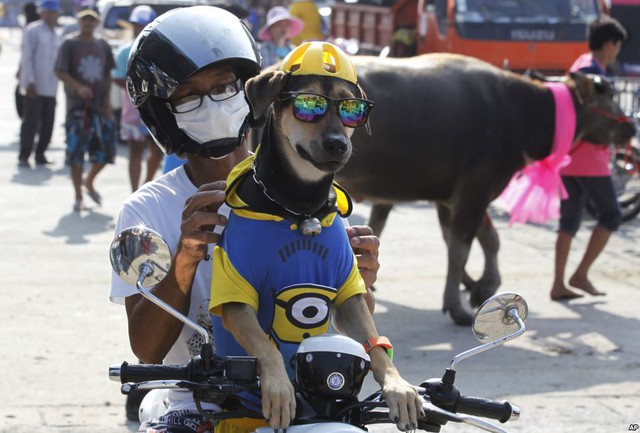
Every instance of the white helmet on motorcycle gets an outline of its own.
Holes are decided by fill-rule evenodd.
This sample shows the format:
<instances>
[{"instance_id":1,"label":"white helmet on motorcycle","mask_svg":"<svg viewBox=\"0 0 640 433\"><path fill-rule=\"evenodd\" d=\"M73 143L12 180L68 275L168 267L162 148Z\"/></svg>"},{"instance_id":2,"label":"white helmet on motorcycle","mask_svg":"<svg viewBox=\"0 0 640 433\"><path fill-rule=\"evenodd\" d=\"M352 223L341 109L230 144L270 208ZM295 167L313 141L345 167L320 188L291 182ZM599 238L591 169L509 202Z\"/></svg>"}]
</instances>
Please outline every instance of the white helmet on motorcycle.
<instances>
[{"instance_id":1,"label":"white helmet on motorcycle","mask_svg":"<svg viewBox=\"0 0 640 433\"><path fill-rule=\"evenodd\" d=\"M363 345L348 337L336 334L326 334L308 338L302 341L296 353L296 380L300 391L310 396L328 399L346 399L356 397L360 391L365 378L369 370L370 360L364 349Z\"/></svg>"},{"instance_id":2,"label":"white helmet on motorcycle","mask_svg":"<svg viewBox=\"0 0 640 433\"><path fill-rule=\"evenodd\" d=\"M133 44L128 60L126 80L127 90L132 102L138 109L142 119L156 142L167 154L180 153L190 153L205 157L221 157L231 152L240 144L249 127L248 118L244 121L238 136L212 142L200 143L190 137L178 127L176 119L166 104L176 88L189 77L208 67L230 65L242 83L259 73L262 60L257 44L242 21L231 13L220 8L202 5L175 9L167 12L145 27Z\"/></svg>"}]
</instances>

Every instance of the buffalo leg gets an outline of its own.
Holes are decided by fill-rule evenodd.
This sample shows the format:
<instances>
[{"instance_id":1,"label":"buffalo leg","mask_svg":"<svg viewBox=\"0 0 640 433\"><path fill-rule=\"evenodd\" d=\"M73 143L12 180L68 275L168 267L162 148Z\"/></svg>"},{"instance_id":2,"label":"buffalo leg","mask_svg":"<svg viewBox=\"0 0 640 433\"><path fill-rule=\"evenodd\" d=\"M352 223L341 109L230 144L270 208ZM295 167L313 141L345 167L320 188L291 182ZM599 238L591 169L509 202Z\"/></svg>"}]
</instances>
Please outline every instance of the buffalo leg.
<instances>
[{"instance_id":1,"label":"buffalo leg","mask_svg":"<svg viewBox=\"0 0 640 433\"><path fill-rule=\"evenodd\" d=\"M437 210L439 222L443 237L443 238L448 248L449 243L450 221L451 215L448 206L443 202L439 202L437 206ZM463 269L461 281L467 290L471 290L476 286L476 281Z\"/></svg>"},{"instance_id":2,"label":"buffalo leg","mask_svg":"<svg viewBox=\"0 0 640 433\"><path fill-rule=\"evenodd\" d=\"M460 285L470 250L472 242L481 223L486 207L479 203L476 196L474 200L459 200L458 204L449 208L450 214L447 247L448 245L448 267L444 295L443 311L448 312L456 324L466 326L472 325L473 314L470 308L461 300Z\"/></svg>"},{"instance_id":3,"label":"buffalo leg","mask_svg":"<svg viewBox=\"0 0 640 433\"><path fill-rule=\"evenodd\" d=\"M484 254L485 263L483 273L480 279L471 286L471 305L477 307L489 298L495 294L501 283L501 279L498 266L498 254L500 243L498 234L487 212L485 211L482 221L476 235Z\"/></svg>"},{"instance_id":4,"label":"buffalo leg","mask_svg":"<svg viewBox=\"0 0 640 433\"><path fill-rule=\"evenodd\" d=\"M384 228L389 214L394 204L386 203L374 203L372 207L368 224L372 229L376 236L380 237L382 232Z\"/></svg>"}]
</instances>

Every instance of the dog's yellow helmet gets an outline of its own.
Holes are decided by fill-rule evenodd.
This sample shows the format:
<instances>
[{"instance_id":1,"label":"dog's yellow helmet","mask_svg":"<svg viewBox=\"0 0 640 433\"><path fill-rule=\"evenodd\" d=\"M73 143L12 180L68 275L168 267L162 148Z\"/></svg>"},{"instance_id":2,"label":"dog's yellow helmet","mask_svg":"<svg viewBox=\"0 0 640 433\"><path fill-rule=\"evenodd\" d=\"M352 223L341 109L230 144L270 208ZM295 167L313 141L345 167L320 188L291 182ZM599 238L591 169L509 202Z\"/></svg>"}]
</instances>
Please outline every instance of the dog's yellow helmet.
<instances>
[{"instance_id":1,"label":"dog's yellow helmet","mask_svg":"<svg viewBox=\"0 0 640 433\"><path fill-rule=\"evenodd\" d=\"M347 54L337 46L327 42L315 41L317 42L308 42L301 45L292 50L283 60L280 66L280 70L294 75L315 75L328 76L342 79L358 85L355 68Z\"/></svg>"}]
</instances>

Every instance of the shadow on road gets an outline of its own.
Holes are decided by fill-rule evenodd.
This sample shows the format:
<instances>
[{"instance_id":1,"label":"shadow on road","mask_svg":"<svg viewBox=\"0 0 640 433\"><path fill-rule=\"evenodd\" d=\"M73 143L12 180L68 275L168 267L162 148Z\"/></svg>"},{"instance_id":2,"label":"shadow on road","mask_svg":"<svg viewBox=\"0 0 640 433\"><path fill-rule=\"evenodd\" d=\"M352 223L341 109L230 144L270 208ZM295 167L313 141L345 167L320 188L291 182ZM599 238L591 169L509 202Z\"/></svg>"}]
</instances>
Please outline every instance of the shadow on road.
<instances>
[{"instance_id":1,"label":"shadow on road","mask_svg":"<svg viewBox=\"0 0 640 433\"><path fill-rule=\"evenodd\" d=\"M56 227L51 231L46 231L42 233L48 236L66 238L66 244L83 244L91 242L86 236L108 232L112 232L116 226L112 215L105 214L93 209L88 211L78 212L71 212L61 217Z\"/></svg>"},{"instance_id":2,"label":"shadow on road","mask_svg":"<svg viewBox=\"0 0 640 433\"><path fill-rule=\"evenodd\" d=\"M566 306L574 313L571 318L556 318L542 317L530 311L525 335L500 347L464 361L457 367L466 393L468 388L479 389L487 396L503 393L524 395L558 391L569 392L599 385L609 385L632 380L630 375L619 374L623 371L633 372L640 366L637 347L631 343L636 340L635 334L640 325L639 320L609 313L599 308L606 300L594 300ZM384 300L377 300L376 325L380 334L388 336L394 345L395 363L407 380L416 383L430 377L440 377L455 355L478 345L470 329L452 324L440 311L409 307Z\"/></svg>"}]
</instances>

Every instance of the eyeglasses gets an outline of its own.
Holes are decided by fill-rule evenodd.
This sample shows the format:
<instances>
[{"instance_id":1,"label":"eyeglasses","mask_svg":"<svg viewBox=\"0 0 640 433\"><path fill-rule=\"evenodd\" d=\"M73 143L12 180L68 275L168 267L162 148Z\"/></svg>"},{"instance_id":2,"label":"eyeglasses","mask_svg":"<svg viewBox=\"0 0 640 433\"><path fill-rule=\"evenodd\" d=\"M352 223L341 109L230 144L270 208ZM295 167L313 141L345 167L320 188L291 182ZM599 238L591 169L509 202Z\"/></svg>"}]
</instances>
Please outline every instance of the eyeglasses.
<instances>
[{"instance_id":1,"label":"eyeglasses","mask_svg":"<svg viewBox=\"0 0 640 433\"><path fill-rule=\"evenodd\" d=\"M200 107L205 96L214 101L224 101L238 94L242 88L242 83L240 79L233 81L233 82L217 85L212 88L205 94L195 94L186 96L174 102L168 102L167 105L172 112L180 114L192 111Z\"/></svg>"},{"instance_id":2,"label":"eyeglasses","mask_svg":"<svg viewBox=\"0 0 640 433\"><path fill-rule=\"evenodd\" d=\"M313 93L284 92L280 94L279 100L284 101L290 99L294 100L292 105L294 117L300 121L312 123L320 121L326 114L330 103L336 106L337 114L344 126L355 128L364 125L368 118L370 112L374 105L372 101L359 98L350 98L336 99Z\"/></svg>"}]
</instances>

